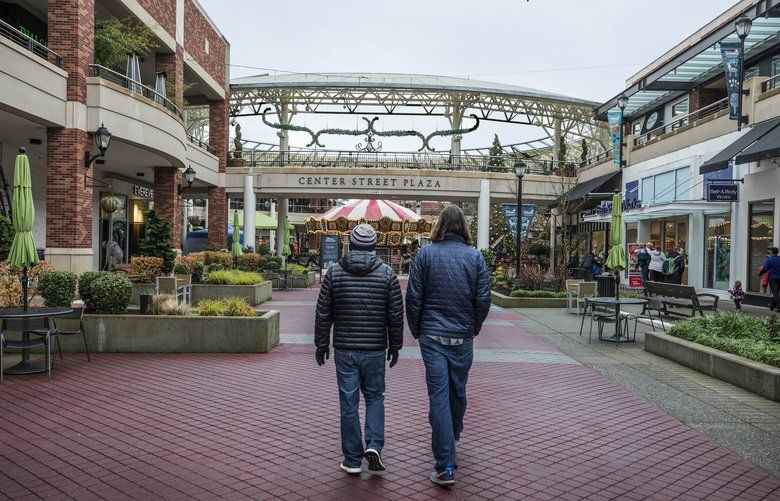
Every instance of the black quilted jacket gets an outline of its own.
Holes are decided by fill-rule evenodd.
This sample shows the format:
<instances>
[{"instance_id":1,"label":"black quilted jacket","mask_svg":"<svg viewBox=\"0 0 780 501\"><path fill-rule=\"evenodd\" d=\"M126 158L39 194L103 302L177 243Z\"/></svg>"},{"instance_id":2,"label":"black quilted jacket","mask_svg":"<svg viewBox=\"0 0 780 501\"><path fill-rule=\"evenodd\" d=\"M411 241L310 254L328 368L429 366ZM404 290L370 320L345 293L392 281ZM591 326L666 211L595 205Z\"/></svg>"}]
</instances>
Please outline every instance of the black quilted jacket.
<instances>
[{"instance_id":1,"label":"black quilted jacket","mask_svg":"<svg viewBox=\"0 0 780 501\"><path fill-rule=\"evenodd\" d=\"M427 245L420 249L413 264L406 292L406 309L407 321L413 336L417 338L421 334L455 338L471 338L479 334L483 323L489 312L491 302L490 285L485 261L481 253L474 248L467 245L463 239L454 235L447 235L443 241Z\"/></svg>"},{"instance_id":2,"label":"black quilted jacket","mask_svg":"<svg viewBox=\"0 0 780 501\"><path fill-rule=\"evenodd\" d=\"M401 349L403 341L403 301L399 282L394 271L372 253L361 251L352 251L328 270L321 288L316 310L315 333L315 344L319 347L329 346L331 325L333 328L333 346L340 349L357 350L383 350L389 347L397 350Z\"/></svg>"}]
</instances>

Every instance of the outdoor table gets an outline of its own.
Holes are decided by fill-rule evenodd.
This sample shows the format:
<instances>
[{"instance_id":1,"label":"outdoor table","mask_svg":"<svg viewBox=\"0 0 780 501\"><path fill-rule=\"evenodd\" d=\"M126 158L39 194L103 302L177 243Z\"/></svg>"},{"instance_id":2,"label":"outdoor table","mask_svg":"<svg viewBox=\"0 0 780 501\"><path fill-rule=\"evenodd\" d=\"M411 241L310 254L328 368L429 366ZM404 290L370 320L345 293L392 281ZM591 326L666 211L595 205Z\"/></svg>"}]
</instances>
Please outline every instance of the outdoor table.
<instances>
[{"instance_id":1,"label":"outdoor table","mask_svg":"<svg viewBox=\"0 0 780 501\"><path fill-rule=\"evenodd\" d=\"M626 298L604 297L594 297L592 298L588 298L588 302L593 304L612 305L615 307L615 334L611 337L603 340L613 342L620 342L621 338L620 333L620 305L642 305L646 303L648 299L640 298Z\"/></svg>"},{"instance_id":2,"label":"outdoor table","mask_svg":"<svg viewBox=\"0 0 780 501\"><path fill-rule=\"evenodd\" d=\"M25 320L59 316L71 313L73 310L68 307L43 307L39 308L30 308L27 312L19 308L9 309L11 308L0 309L0 321L5 320ZM22 361L16 365L3 370L4 374L29 374L41 372L46 372L46 367L42 364L30 361L29 353L30 349L22 349ZM29 341L30 337L30 331L23 330L22 335L25 342Z\"/></svg>"}]
</instances>

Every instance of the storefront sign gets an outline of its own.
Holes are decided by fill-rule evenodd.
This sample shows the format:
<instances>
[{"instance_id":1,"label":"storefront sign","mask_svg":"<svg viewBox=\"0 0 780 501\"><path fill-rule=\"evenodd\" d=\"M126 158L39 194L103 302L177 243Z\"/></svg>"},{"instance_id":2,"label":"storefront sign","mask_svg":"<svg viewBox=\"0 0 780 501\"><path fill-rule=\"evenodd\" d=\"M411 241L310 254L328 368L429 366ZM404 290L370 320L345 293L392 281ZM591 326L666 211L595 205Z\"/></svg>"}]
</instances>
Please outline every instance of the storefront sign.
<instances>
[{"instance_id":1,"label":"storefront sign","mask_svg":"<svg viewBox=\"0 0 780 501\"><path fill-rule=\"evenodd\" d=\"M517 238L517 205L513 204L503 203L501 207L507 222L510 229L510 233ZM524 205L522 207L521 234L522 238L525 239L529 227L535 216L538 209L538 205Z\"/></svg>"},{"instance_id":2,"label":"storefront sign","mask_svg":"<svg viewBox=\"0 0 780 501\"><path fill-rule=\"evenodd\" d=\"M300 176L297 180L297 184L301 186L347 187L395 188L416 189L432 189L441 188L441 183L439 179L413 178L375 177L363 176Z\"/></svg>"},{"instance_id":3,"label":"storefront sign","mask_svg":"<svg viewBox=\"0 0 780 501\"><path fill-rule=\"evenodd\" d=\"M154 199L154 190L146 187L137 185L133 185L133 195L140 196L149 199Z\"/></svg>"},{"instance_id":4,"label":"storefront sign","mask_svg":"<svg viewBox=\"0 0 780 501\"><path fill-rule=\"evenodd\" d=\"M336 262L339 260L339 236L326 234L322 235L321 248L321 269L326 270Z\"/></svg>"},{"instance_id":5,"label":"storefront sign","mask_svg":"<svg viewBox=\"0 0 780 501\"><path fill-rule=\"evenodd\" d=\"M742 98L741 93L740 73L741 45L739 42L720 42L721 52L725 74L727 90L729 101L730 119L735 120L739 120L739 111L738 113L739 102Z\"/></svg>"},{"instance_id":6,"label":"storefront sign","mask_svg":"<svg viewBox=\"0 0 780 501\"><path fill-rule=\"evenodd\" d=\"M641 270L638 265L638 257L635 252L640 248L641 243L627 243L627 256L629 261L628 272L628 282L630 288L641 288L644 286L641 274Z\"/></svg>"},{"instance_id":7,"label":"storefront sign","mask_svg":"<svg viewBox=\"0 0 780 501\"><path fill-rule=\"evenodd\" d=\"M610 110L608 113L608 118L613 157L614 162L618 165L622 165L622 149L620 133L622 127L623 113L619 110Z\"/></svg>"},{"instance_id":8,"label":"storefront sign","mask_svg":"<svg viewBox=\"0 0 780 501\"><path fill-rule=\"evenodd\" d=\"M739 202L739 190L737 184L727 183L710 183L707 187L707 201L714 202Z\"/></svg>"},{"instance_id":9,"label":"storefront sign","mask_svg":"<svg viewBox=\"0 0 780 501\"><path fill-rule=\"evenodd\" d=\"M622 210L625 212L634 209L638 209L642 207L642 202L637 198L633 198L629 199L623 199L622 204ZM595 210L598 215L604 215L611 214L612 210L612 200L602 202L601 205L597 206Z\"/></svg>"}]
</instances>

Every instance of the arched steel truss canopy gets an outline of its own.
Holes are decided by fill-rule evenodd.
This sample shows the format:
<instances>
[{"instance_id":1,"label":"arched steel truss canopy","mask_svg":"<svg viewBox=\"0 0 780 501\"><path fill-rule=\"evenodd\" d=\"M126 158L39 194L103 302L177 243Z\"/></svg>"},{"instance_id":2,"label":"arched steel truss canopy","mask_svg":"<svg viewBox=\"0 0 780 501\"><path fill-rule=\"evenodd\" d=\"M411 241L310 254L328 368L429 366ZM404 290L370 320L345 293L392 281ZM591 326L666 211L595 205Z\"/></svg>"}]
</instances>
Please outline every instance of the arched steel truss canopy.
<instances>
[{"instance_id":1,"label":"arched steel truss canopy","mask_svg":"<svg viewBox=\"0 0 780 501\"><path fill-rule=\"evenodd\" d=\"M282 106L286 106L290 114L303 113L446 116L451 123L459 125L460 119L473 113L482 120L538 126L544 128L551 137L558 129L562 137L595 139L601 142L605 139L606 125L594 120L594 111L600 103L518 86L452 77L427 75L380 73L308 73L256 76L233 79L230 86L231 116L261 115L264 109L272 105L278 113Z\"/></svg>"}]
</instances>

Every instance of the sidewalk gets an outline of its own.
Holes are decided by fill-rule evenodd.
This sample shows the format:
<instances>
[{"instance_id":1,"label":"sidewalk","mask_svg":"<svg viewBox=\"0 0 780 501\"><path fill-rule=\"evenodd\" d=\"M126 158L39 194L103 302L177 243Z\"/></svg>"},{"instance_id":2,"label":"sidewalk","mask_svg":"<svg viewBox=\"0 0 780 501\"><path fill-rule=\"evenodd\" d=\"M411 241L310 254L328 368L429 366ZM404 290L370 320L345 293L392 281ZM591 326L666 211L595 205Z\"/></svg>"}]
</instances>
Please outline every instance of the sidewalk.
<instances>
[{"instance_id":1,"label":"sidewalk","mask_svg":"<svg viewBox=\"0 0 780 501\"><path fill-rule=\"evenodd\" d=\"M311 342L316 289L275 293L269 306L282 311L282 345L265 355L95 355L91 364L75 354L58 363L51 384L43 376L7 377L0 398L0 498L165 499L603 499L608 498L769 499L780 495L780 481L582 363L579 356L558 348L552 343L572 344L550 327L538 334L541 317L494 308L476 344L475 361L469 383L469 407L458 452L461 465L454 490L435 487L426 479L432 464L423 368L416 343L407 335L402 359L388 374L385 474L350 477L340 472L339 409L333 358L323 367L316 366Z\"/></svg>"}]
</instances>

